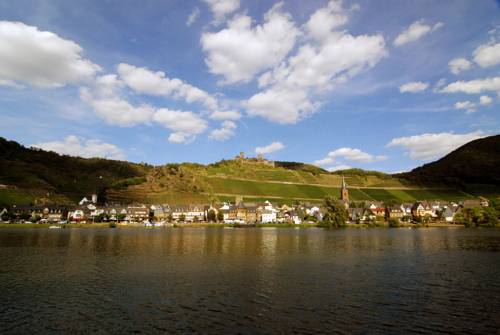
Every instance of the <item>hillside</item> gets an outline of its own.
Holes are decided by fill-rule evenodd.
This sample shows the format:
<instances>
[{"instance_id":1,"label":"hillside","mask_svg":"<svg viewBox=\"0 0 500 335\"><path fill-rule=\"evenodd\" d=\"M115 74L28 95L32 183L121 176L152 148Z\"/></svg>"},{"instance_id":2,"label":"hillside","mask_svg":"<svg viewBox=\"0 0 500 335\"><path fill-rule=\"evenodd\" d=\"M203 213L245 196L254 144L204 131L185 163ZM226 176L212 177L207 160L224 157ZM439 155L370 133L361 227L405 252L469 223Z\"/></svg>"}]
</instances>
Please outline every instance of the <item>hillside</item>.
<instances>
[{"instance_id":1,"label":"hillside","mask_svg":"<svg viewBox=\"0 0 500 335\"><path fill-rule=\"evenodd\" d=\"M115 201L124 203L139 202L196 203L226 200L234 200L236 196L241 196L247 201L259 201L264 199L288 203L296 200L312 202L320 202L327 195L338 196L342 175L346 178L352 200L382 200L413 201L423 199L457 200L472 197L469 193L442 186L438 187L418 187L407 177L393 176L379 172L353 169L332 173L308 164L293 162L277 162L266 164L255 159L235 160L225 160L207 165L188 163L154 166L102 159L88 159L66 156L37 149L26 148L15 142L0 138L0 204L45 203L72 203L94 192L98 192L101 200Z\"/></svg>"},{"instance_id":2,"label":"hillside","mask_svg":"<svg viewBox=\"0 0 500 335\"><path fill-rule=\"evenodd\" d=\"M489 189L498 194L500 186L500 135L496 135L472 141L460 147L437 161L418 167L410 172L396 176L405 179L414 184L425 185L442 185L461 189L472 192L478 189Z\"/></svg>"}]
</instances>

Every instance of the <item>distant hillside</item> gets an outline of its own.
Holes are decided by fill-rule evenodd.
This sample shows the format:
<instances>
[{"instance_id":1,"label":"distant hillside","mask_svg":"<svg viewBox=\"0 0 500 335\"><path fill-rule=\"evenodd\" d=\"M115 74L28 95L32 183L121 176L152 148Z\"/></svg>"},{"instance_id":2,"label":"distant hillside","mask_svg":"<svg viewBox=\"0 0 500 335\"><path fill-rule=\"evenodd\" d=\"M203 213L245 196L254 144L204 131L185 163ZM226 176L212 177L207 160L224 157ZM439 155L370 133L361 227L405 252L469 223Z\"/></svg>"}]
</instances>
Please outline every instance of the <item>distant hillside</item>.
<instances>
[{"instance_id":1,"label":"distant hillside","mask_svg":"<svg viewBox=\"0 0 500 335\"><path fill-rule=\"evenodd\" d=\"M7 140L0 137L0 184L8 188L3 190L3 195L0 202L11 202L15 201L24 202L34 199L49 202L72 202L83 196L98 192L102 195L105 190L120 181L125 182L129 180L142 183L150 168L136 164L125 162L102 159L87 159L67 156L41 150L25 148L16 142Z\"/></svg>"},{"instance_id":2,"label":"distant hillside","mask_svg":"<svg viewBox=\"0 0 500 335\"><path fill-rule=\"evenodd\" d=\"M408 173L404 173L396 176L405 179L412 183L427 185L438 184L465 189L484 187L497 188L497 194L500 186L500 135L496 135L472 141L462 146L435 162L429 163L415 169Z\"/></svg>"},{"instance_id":3,"label":"distant hillside","mask_svg":"<svg viewBox=\"0 0 500 335\"><path fill-rule=\"evenodd\" d=\"M103 159L87 159L62 155L37 149L26 148L15 142L0 138L0 204L51 203L72 203L97 191L101 200L113 201L125 203L138 202L159 203L206 203L214 201L234 201L236 197L242 197L246 201L261 201L265 199L280 203L289 203L294 201L319 202L327 195L338 196L342 177L346 179L349 189L350 198L355 201L390 200L410 202L425 199L457 200L472 197L470 193L445 187L431 188L416 186L408 176L401 177L388 175L380 172L351 169L338 172L330 172L306 163L292 162L263 162L253 158L241 160L225 160L207 165L188 163L155 166Z\"/></svg>"}]
</instances>

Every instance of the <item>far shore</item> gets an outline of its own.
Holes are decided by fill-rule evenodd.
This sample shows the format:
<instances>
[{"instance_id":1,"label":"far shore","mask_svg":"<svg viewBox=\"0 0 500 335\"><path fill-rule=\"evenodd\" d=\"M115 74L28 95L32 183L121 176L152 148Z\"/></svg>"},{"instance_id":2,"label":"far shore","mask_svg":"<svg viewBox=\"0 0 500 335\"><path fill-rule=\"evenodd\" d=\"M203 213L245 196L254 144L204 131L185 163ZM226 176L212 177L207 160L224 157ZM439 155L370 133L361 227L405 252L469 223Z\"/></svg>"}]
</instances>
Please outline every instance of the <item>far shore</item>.
<instances>
[{"instance_id":1,"label":"far shore","mask_svg":"<svg viewBox=\"0 0 500 335\"><path fill-rule=\"evenodd\" d=\"M239 225L215 223L182 223L168 224L161 226L146 226L141 223L117 223L115 226L108 223L85 223L55 224L44 223L40 224L34 223L0 223L0 229L4 228L33 229L50 229L55 227L63 229L69 228L72 229L78 228L85 229L130 229L137 228L150 229L173 228L304 228L323 228L312 224L245 224ZM402 224L397 227L390 228L413 228L417 229L424 228L464 228L465 226L460 224L442 223L434 223L430 224ZM389 228L387 223L372 225L359 223L361 224L348 224L340 228Z\"/></svg>"}]
</instances>

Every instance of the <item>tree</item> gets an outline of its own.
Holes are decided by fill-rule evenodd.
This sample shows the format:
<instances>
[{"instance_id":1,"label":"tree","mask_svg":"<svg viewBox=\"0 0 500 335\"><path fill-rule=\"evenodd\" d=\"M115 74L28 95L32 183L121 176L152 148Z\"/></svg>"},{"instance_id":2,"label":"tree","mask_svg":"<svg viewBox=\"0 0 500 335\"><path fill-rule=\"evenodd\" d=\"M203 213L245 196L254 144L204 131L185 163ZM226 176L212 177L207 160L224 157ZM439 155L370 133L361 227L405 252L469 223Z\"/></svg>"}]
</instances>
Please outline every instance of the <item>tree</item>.
<instances>
[{"instance_id":1,"label":"tree","mask_svg":"<svg viewBox=\"0 0 500 335\"><path fill-rule=\"evenodd\" d=\"M32 217L31 220L33 223L36 223L40 221L41 220L41 216L40 215L36 215Z\"/></svg>"},{"instance_id":2,"label":"tree","mask_svg":"<svg viewBox=\"0 0 500 335\"><path fill-rule=\"evenodd\" d=\"M170 212L167 218L167 221L170 222L174 221L173 220L173 216Z\"/></svg>"},{"instance_id":3,"label":"tree","mask_svg":"<svg viewBox=\"0 0 500 335\"><path fill-rule=\"evenodd\" d=\"M179 217L179 221L181 222L185 222L186 218L185 214L181 214Z\"/></svg>"},{"instance_id":4,"label":"tree","mask_svg":"<svg viewBox=\"0 0 500 335\"><path fill-rule=\"evenodd\" d=\"M116 215L116 220L119 222L121 222L125 219L126 215L121 213Z\"/></svg>"},{"instance_id":5,"label":"tree","mask_svg":"<svg viewBox=\"0 0 500 335\"><path fill-rule=\"evenodd\" d=\"M324 205L326 212L323 219L322 226L331 227L341 227L345 225L348 220L348 215L347 211L342 203L330 196L329 196L324 199Z\"/></svg>"},{"instance_id":6,"label":"tree","mask_svg":"<svg viewBox=\"0 0 500 335\"><path fill-rule=\"evenodd\" d=\"M20 219L25 220L25 221L30 220L31 216L29 213L21 213L20 215Z\"/></svg>"},{"instance_id":7,"label":"tree","mask_svg":"<svg viewBox=\"0 0 500 335\"><path fill-rule=\"evenodd\" d=\"M220 223L221 222L224 220L224 216L222 212L220 210L217 214L217 219Z\"/></svg>"},{"instance_id":8,"label":"tree","mask_svg":"<svg viewBox=\"0 0 500 335\"><path fill-rule=\"evenodd\" d=\"M216 214L214 210L212 209L210 209L207 214L207 221L210 222L215 222L216 220Z\"/></svg>"},{"instance_id":9,"label":"tree","mask_svg":"<svg viewBox=\"0 0 500 335\"><path fill-rule=\"evenodd\" d=\"M389 227L396 228L394 227L399 227L400 223L398 219L396 218L390 218L389 221Z\"/></svg>"}]
</instances>

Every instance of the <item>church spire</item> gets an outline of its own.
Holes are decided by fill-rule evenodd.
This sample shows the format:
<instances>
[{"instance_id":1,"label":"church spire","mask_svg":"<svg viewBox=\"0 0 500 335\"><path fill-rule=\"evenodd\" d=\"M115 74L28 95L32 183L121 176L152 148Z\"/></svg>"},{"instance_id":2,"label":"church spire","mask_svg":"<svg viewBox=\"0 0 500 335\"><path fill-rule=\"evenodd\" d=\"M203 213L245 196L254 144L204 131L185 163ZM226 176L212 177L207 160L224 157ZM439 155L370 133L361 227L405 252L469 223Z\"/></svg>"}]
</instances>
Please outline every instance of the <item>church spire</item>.
<instances>
[{"instance_id":1,"label":"church spire","mask_svg":"<svg viewBox=\"0 0 500 335\"><path fill-rule=\"evenodd\" d=\"M347 188L344 176L342 174L342 188L345 189Z\"/></svg>"},{"instance_id":2,"label":"church spire","mask_svg":"<svg viewBox=\"0 0 500 335\"><path fill-rule=\"evenodd\" d=\"M342 185L340 193L341 197L339 198L346 203L347 205L349 201L349 195L347 187L344 176L342 174Z\"/></svg>"}]
</instances>

